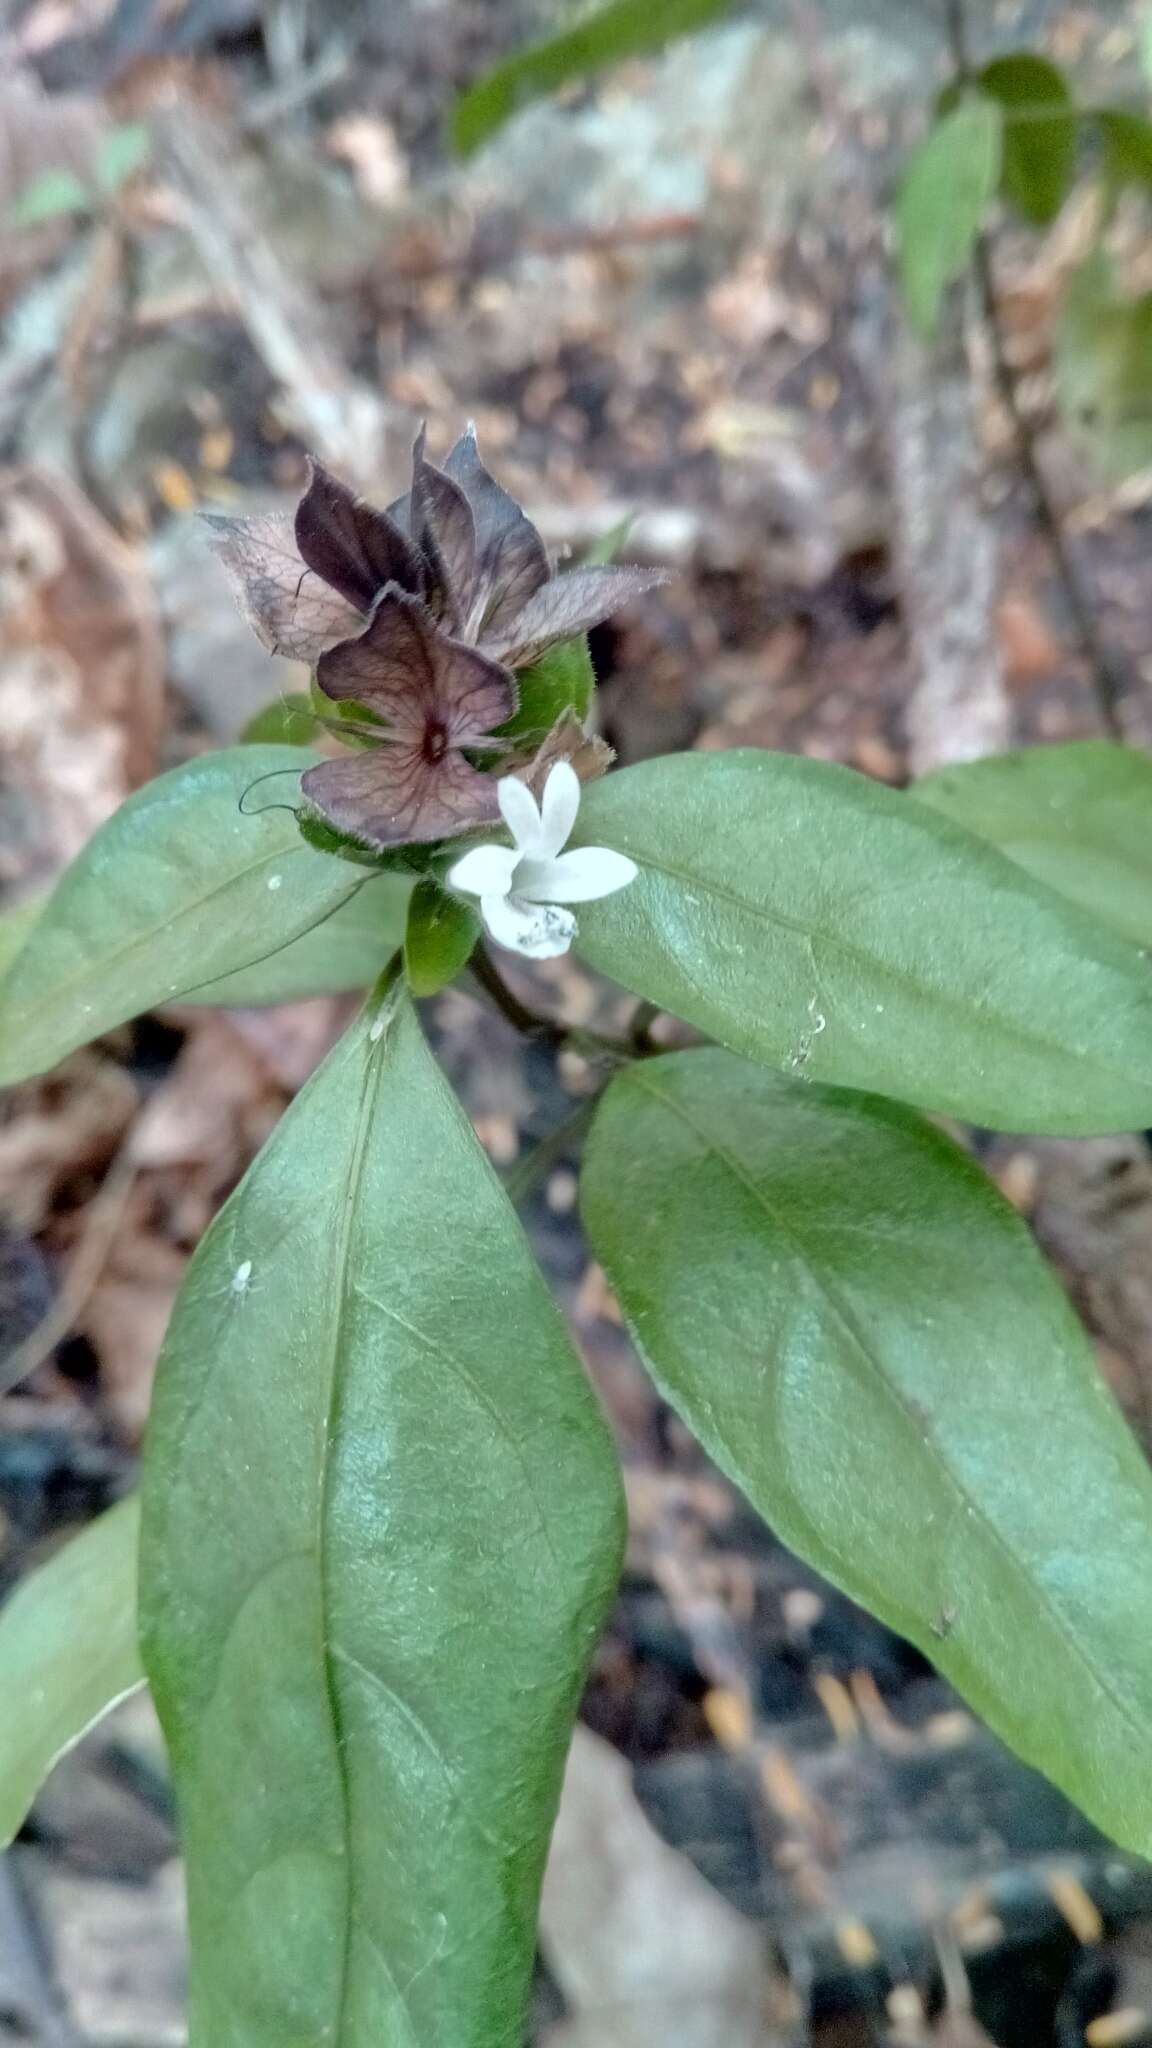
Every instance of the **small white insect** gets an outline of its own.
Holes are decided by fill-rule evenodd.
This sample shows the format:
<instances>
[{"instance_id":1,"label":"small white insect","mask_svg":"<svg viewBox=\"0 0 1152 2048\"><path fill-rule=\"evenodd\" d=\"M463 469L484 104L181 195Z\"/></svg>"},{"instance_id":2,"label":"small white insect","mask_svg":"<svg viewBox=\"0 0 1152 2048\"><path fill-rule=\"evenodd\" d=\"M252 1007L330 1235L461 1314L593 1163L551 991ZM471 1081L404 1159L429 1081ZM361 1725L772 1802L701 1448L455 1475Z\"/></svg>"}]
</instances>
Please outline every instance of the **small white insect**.
<instances>
[{"instance_id":1,"label":"small white insect","mask_svg":"<svg viewBox=\"0 0 1152 2048\"><path fill-rule=\"evenodd\" d=\"M283 878L281 874L275 874L269 877L267 884L267 888L271 891L276 891L282 886Z\"/></svg>"},{"instance_id":2,"label":"small white insect","mask_svg":"<svg viewBox=\"0 0 1152 2048\"><path fill-rule=\"evenodd\" d=\"M232 1277L229 1291L234 1295L242 1297L250 1291L252 1281L253 1263L251 1259L245 1259L237 1267Z\"/></svg>"}]
</instances>

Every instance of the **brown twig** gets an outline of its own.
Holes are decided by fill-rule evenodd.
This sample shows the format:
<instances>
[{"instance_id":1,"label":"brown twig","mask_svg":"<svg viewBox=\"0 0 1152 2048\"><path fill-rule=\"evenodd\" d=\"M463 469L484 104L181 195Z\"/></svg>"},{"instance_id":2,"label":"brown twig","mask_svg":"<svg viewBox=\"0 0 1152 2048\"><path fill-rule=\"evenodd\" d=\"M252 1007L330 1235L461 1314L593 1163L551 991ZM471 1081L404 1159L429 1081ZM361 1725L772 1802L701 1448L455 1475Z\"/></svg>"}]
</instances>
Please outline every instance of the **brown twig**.
<instances>
[{"instance_id":1,"label":"brown twig","mask_svg":"<svg viewBox=\"0 0 1152 2048\"><path fill-rule=\"evenodd\" d=\"M55 1303L33 1330L0 1364L0 1395L5 1394L45 1363L73 1329L99 1281L109 1257L137 1177L138 1167L130 1134L113 1161L87 1211L83 1231Z\"/></svg>"},{"instance_id":2,"label":"brown twig","mask_svg":"<svg viewBox=\"0 0 1152 2048\"><path fill-rule=\"evenodd\" d=\"M1102 724L1113 739L1123 743L1126 737L1122 708L1127 694L1122 666L1100 631L1091 597L1087 591L1039 457L1033 427L1021 403L1017 378L1007 353L998 311L991 243L987 236L980 236L975 253L974 266L982 316L989 338L995 382L1012 426L1019 465L1032 499L1035 516L1048 544L1064 596L1065 604L1093 685Z\"/></svg>"},{"instance_id":3,"label":"brown twig","mask_svg":"<svg viewBox=\"0 0 1152 2048\"><path fill-rule=\"evenodd\" d=\"M1040 459L1033 426L1022 404L1016 374L1008 354L999 312L992 238L985 232L976 239L973 266L981 316L987 333L996 387L1012 428L1019 466L1033 504L1034 514L1048 544L1064 596L1066 607L1094 688L1102 724L1112 738L1122 743L1126 737L1122 709L1127 690L1121 664L1101 633L1090 594L1086 588ZM962 85L973 78L966 0L944 0L948 44L957 80Z\"/></svg>"}]
</instances>

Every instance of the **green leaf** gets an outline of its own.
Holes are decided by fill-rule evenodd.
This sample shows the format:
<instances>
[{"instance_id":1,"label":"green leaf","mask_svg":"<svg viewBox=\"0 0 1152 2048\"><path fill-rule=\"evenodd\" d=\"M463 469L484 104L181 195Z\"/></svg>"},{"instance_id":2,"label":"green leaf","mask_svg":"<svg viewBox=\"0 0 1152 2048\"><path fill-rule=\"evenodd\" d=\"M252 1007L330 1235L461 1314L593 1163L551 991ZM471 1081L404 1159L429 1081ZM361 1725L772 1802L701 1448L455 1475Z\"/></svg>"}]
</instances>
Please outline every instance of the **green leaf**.
<instances>
[{"instance_id":1,"label":"green leaf","mask_svg":"<svg viewBox=\"0 0 1152 2048\"><path fill-rule=\"evenodd\" d=\"M568 710L582 723L588 718L595 687L595 674L586 636L582 635L549 649L534 664L517 674L518 704L515 715L499 730L506 736L546 736L560 717Z\"/></svg>"},{"instance_id":2,"label":"green leaf","mask_svg":"<svg viewBox=\"0 0 1152 2048\"><path fill-rule=\"evenodd\" d=\"M301 839L291 805L297 798L299 773L317 757L301 749L242 747L194 759L137 791L97 833L59 883L0 986L0 1084L49 1069L76 1047L158 1004L209 991L222 977L269 959L320 922L352 894L361 878L351 866L316 854Z\"/></svg>"},{"instance_id":3,"label":"green leaf","mask_svg":"<svg viewBox=\"0 0 1152 2048\"><path fill-rule=\"evenodd\" d=\"M1099 1378L1084 1335L1016 1212L951 1142L896 1105L767 1076L719 1051L702 1050L640 1063L612 1082L591 1133L582 1195L589 1234L658 1387L788 1546L924 1651L999 1734L1130 1850L1152 1853L1152 1636L1138 1625L1152 1580L1152 1475Z\"/></svg>"},{"instance_id":4,"label":"green leaf","mask_svg":"<svg viewBox=\"0 0 1152 2048\"><path fill-rule=\"evenodd\" d=\"M902 287L910 319L925 336L934 332L947 286L964 273L970 260L989 205L996 192L1001 171L1003 115L999 104L980 94L970 94L940 120L911 158L895 207Z\"/></svg>"},{"instance_id":5,"label":"green leaf","mask_svg":"<svg viewBox=\"0 0 1152 2048\"><path fill-rule=\"evenodd\" d=\"M1001 853L906 797L839 766L757 750L660 758L611 776L585 790L574 841L616 847L639 863L640 876L615 896L579 907L578 950L600 971L741 1053L810 1078L868 1089L990 1127L1068 1134L1128 1130L1152 1124L1152 970L1138 951L1034 880Z\"/></svg>"},{"instance_id":6,"label":"green leaf","mask_svg":"<svg viewBox=\"0 0 1152 2048\"><path fill-rule=\"evenodd\" d=\"M619 1477L607 1429L508 1201L425 1042L405 993L378 997L293 1104L196 1253L161 1357L146 1455L142 1591L143 1651L172 1756L187 1857L192 1948L192 2048L490 2048L522 2039L538 1889L570 1728L595 1638L613 1594L621 1534Z\"/></svg>"},{"instance_id":7,"label":"green leaf","mask_svg":"<svg viewBox=\"0 0 1152 2048\"><path fill-rule=\"evenodd\" d=\"M635 513L627 512L619 521L596 539L580 558L581 566L604 566L613 564L626 544L635 522Z\"/></svg>"},{"instance_id":8,"label":"green leaf","mask_svg":"<svg viewBox=\"0 0 1152 2048\"><path fill-rule=\"evenodd\" d=\"M137 1643L136 1599L138 1503L129 1498L96 1519L19 1584L0 1612L0 1849L8 1846L22 1825L38 1789L56 1762L114 1705L144 1681Z\"/></svg>"},{"instance_id":9,"label":"green leaf","mask_svg":"<svg viewBox=\"0 0 1152 2048\"><path fill-rule=\"evenodd\" d=\"M114 193L148 161L152 146L152 135L148 124L141 122L120 123L103 137L96 150L96 167L99 183L106 193Z\"/></svg>"},{"instance_id":10,"label":"green leaf","mask_svg":"<svg viewBox=\"0 0 1152 2048\"><path fill-rule=\"evenodd\" d=\"M71 171L62 168L47 170L38 176L24 189L11 208L12 223L19 227L28 227L69 214L89 210L93 202L92 191Z\"/></svg>"},{"instance_id":11,"label":"green leaf","mask_svg":"<svg viewBox=\"0 0 1152 2048\"><path fill-rule=\"evenodd\" d=\"M937 771L913 786L916 798L994 844L1031 873L1139 945L1152 948L1152 758L1107 741L1085 741L1022 750Z\"/></svg>"},{"instance_id":12,"label":"green leaf","mask_svg":"<svg viewBox=\"0 0 1152 2048\"><path fill-rule=\"evenodd\" d=\"M451 140L459 153L471 154L525 105L595 71L650 52L713 23L728 12L733 0L662 0L655 7L650 0L610 0L567 29L518 52L482 76L456 102L451 115Z\"/></svg>"},{"instance_id":13,"label":"green leaf","mask_svg":"<svg viewBox=\"0 0 1152 2048\"><path fill-rule=\"evenodd\" d=\"M1114 268L1106 252L1099 248L1070 276L1063 295L1056 341L1055 359L1060 406L1067 423L1082 434L1103 474L1116 481L1152 464L1152 292L1128 299L1118 288Z\"/></svg>"},{"instance_id":14,"label":"green leaf","mask_svg":"<svg viewBox=\"0 0 1152 2048\"><path fill-rule=\"evenodd\" d=\"M1093 111L1092 117L1099 131L1103 146L1105 175L1114 189L1133 183L1152 186L1152 123L1147 118L1119 108L1101 108Z\"/></svg>"},{"instance_id":15,"label":"green leaf","mask_svg":"<svg viewBox=\"0 0 1152 2048\"><path fill-rule=\"evenodd\" d=\"M307 744L316 737L317 721L311 696L306 692L285 693L272 700L248 721L240 735L242 744Z\"/></svg>"},{"instance_id":16,"label":"green leaf","mask_svg":"<svg viewBox=\"0 0 1152 2048\"><path fill-rule=\"evenodd\" d=\"M1039 227L1055 219L1064 201L1076 167L1077 117L1068 83L1058 67L1043 57L1027 52L1017 52L994 59L980 74L980 89L1001 104L1005 112L1001 182L1002 195L1026 220Z\"/></svg>"},{"instance_id":17,"label":"green leaf","mask_svg":"<svg viewBox=\"0 0 1152 2048\"><path fill-rule=\"evenodd\" d=\"M403 945L406 977L415 997L431 997L455 979L470 957L480 930L478 917L468 905L444 891L431 877L418 882L410 898L408 921Z\"/></svg>"},{"instance_id":18,"label":"green leaf","mask_svg":"<svg viewBox=\"0 0 1152 2048\"><path fill-rule=\"evenodd\" d=\"M46 899L42 896L29 900L4 914L0 919L0 976L7 971L25 943L37 921Z\"/></svg>"},{"instance_id":19,"label":"green leaf","mask_svg":"<svg viewBox=\"0 0 1152 2048\"><path fill-rule=\"evenodd\" d=\"M404 939L412 879L396 873L361 882L354 895L307 933L254 966L229 974L182 999L194 1005L244 1007L288 1002L308 997L365 990L375 981Z\"/></svg>"}]
</instances>

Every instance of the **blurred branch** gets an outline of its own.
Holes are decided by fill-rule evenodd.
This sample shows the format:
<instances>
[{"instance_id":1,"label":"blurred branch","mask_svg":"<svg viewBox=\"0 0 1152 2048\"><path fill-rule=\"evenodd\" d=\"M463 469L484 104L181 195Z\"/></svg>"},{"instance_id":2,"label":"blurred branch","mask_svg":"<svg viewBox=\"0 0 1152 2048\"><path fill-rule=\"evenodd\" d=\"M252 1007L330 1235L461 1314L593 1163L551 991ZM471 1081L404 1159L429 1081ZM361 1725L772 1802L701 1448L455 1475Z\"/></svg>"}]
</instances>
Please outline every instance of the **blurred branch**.
<instances>
[{"instance_id":1,"label":"blurred branch","mask_svg":"<svg viewBox=\"0 0 1152 2048\"><path fill-rule=\"evenodd\" d=\"M238 312L258 353L281 388L294 425L315 452L362 487L376 485L389 470L392 434L408 438L408 420L348 369L334 343L321 310L292 277L251 218L238 191L229 137L203 113L186 105L172 105L159 125L158 151L163 168L181 198L183 221L219 294Z\"/></svg>"},{"instance_id":2,"label":"blurred branch","mask_svg":"<svg viewBox=\"0 0 1152 2048\"><path fill-rule=\"evenodd\" d=\"M1067 537L1062 516L1048 486L1032 422L1022 404L1016 375L1009 356L997 298L992 237L985 231L977 241L973 267L981 316L987 333L996 387L1013 431L1019 466L1033 503L1036 518L1048 544L1064 595L1065 605L1096 695L1102 724L1111 738L1121 742L1126 738L1122 709L1126 693L1124 669L1098 627L1095 607ZM961 84L969 80L973 73L966 0L944 0L948 42L956 78Z\"/></svg>"}]
</instances>

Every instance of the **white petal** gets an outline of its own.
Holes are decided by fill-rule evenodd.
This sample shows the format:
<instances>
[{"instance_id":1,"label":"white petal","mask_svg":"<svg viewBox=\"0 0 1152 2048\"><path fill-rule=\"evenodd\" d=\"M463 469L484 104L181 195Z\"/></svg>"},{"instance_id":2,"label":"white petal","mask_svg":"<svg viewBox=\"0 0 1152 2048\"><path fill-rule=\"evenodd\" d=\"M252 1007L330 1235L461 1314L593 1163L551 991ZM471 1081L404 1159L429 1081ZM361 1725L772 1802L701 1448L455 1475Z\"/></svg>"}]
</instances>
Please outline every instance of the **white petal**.
<instances>
[{"instance_id":1,"label":"white petal","mask_svg":"<svg viewBox=\"0 0 1152 2048\"><path fill-rule=\"evenodd\" d=\"M541 828L538 842L532 851L548 858L558 855L571 833L579 808L581 787L579 779L569 760L559 760L550 769L544 788L541 803Z\"/></svg>"},{"instance_id":2,"label":"white petal","mask_svg":"<svg viewBox=\"0 0 1152 2048\"><path fill-rule=\"evenodd\" d=\"M531 959L543 959L557 957L567 952L576 930L576 921L570 912L551 905L531 904L518 898L492 895L481 899L481 914L485 925L493 938L501 945Z\"/></svg>"},{"instance_id":3,"label":"white petal","mask_svg":"<svg viewBox=\"0 0 1152 2048\"><path fill-rule=\"evenodd\" d=\"M515 892L528 900L562 904L594 900L611 894L634 880L638 871L634 862L626 856L610 849L594 847L579 849L550 860L527 858L518 863L515 876Z\"/></svg>"},{"instance_id":4,"label":"white petal","mask_svg":"<svg viewBox=\"0 0 1152 2048\"><path fill-rule=\"evenodd\" d=\"M477 896L506 896L510 890L513 872L519 857L516 850L491 844L474 847L448 870L447 881L452 888Z\"/></svg>"},{"instance_id":5,"label":"white petal","mask_svg":"<svg viewBox=\"0 0 1152 2048\"><path fill-rule=\"evenodd\" d=\"M540 849L541 833L541 815L535 799L525 783L515 776L501 777L497 785L497 796L502 815L515 840L518 851L535 853Z\"/></svg>"}]
</instances>

